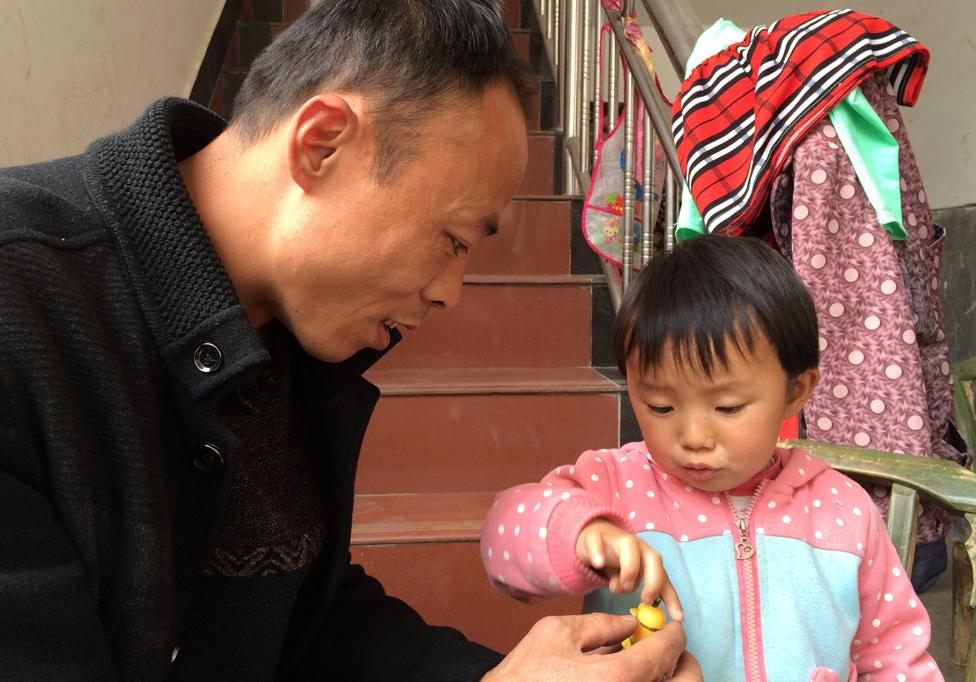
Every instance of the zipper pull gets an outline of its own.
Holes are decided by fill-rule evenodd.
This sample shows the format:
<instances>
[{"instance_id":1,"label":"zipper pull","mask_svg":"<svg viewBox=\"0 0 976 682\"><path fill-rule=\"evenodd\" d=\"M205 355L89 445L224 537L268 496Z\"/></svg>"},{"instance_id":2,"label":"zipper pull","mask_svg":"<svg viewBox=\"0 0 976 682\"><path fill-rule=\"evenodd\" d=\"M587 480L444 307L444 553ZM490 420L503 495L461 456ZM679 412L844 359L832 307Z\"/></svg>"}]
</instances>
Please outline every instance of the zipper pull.
<instances>
[{"instance_id":1,"label":"zipper pull","mask_svg":"<svg viewBox=\"0 0 976 682\"><path fill-rule=\"evenodd\" d=\"M736 543L735 548L735 556L737 560L750 560L755 554L755 548L748 542L748 524L746 519L737 517L736 522L740 536L740 542Z\"/></svg>"}]
</instances>

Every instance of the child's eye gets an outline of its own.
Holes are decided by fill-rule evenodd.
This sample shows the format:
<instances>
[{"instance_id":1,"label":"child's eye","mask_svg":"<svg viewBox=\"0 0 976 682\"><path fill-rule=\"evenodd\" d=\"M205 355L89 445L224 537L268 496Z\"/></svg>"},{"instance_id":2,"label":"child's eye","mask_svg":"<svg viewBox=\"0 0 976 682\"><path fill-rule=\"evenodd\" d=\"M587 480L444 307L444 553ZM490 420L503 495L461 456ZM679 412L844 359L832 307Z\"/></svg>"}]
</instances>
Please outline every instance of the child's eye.
<instances>
[{"instance_id":1,"label":"child's eye","mask_svg":"<svg viewBox=\"0 0 976 682\"><path fill-rule=\"evenodd\" d=\"M716 412L717 411L723 414L733 414L737 413L743 409L744 405L735 405L733 406L721 406L716 408Z\"/></svg>"},{"instance_id":2,"label":"child's eye","mask_svg":"<svg viewBox=\"0 0 976 682\"><path fill-rule=\"evenodd\" d=\"M453 237L451 237L454 255L458 255L462 253L467 253L469 247L459 240Z\"/></svg>"},{"instance_id":3,"label":"child's eye","mask_svg":"<svg viewBox=\"0 0 976 682\"><path fill-rule=\"evenodd\" d=\"M669 406L659 406L648 404L647 406L650 411L655 414L666 414L672 412L673 408Z\"/></svg>"}]
</instances>

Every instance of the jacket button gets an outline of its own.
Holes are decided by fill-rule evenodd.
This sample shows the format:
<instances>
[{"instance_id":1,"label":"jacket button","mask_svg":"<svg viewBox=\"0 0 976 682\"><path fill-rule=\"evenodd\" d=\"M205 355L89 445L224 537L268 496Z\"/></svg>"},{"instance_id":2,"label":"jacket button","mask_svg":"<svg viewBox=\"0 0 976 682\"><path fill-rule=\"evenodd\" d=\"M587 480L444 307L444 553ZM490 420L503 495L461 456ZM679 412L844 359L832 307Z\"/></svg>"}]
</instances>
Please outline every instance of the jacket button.
<instances>
[{"instance_id":1,"label":"jacket button","mask_svg":"<svg viewBox=\"0 0 976 682\"><path fill-rule=\"evenodd\" d=\"M205 342L198 346L194 353L194 363L197 369L204 373L211 373L217 371L222 365L223 361L223 357L221 352L217 346L209 342Z\"/></svg>"},{"instance_id":2,"label":"jacket button","mask_svg":"<svg viewBox=\"0 0 976 682\"><path fill-rule=\"evenodd\" d=\"M193 463L196 468L205 473L217 473L223 469L225 462L222 454L220 450L216 445L209 443L205 443L199 447L197 452L194 457Z\"/></svg>"}]
</instances>

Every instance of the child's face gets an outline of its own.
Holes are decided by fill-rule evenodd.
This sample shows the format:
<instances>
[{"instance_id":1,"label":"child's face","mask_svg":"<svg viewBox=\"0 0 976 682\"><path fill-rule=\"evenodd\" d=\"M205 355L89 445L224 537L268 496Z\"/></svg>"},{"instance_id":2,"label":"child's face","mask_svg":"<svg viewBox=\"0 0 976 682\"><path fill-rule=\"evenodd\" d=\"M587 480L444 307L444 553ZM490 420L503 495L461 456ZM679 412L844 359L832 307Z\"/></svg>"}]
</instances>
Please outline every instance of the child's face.
<instances>
[{"instance_id":1,"label":"child's face","mask_svg":"<svg viewBox=\"0 0 976 682\"><path fill-rule=\"evenodd\" d=\"M791 382L780 363L775 350L763 334L754 330L755 354L741 355L733 343L727 343L728 366L724 367L715 359L710 379L696 365L676 366L670 347L665 347L658 364L642 375L634 357L628 363L628 393L648 450L658 465L687 484L706 491L726 491L741 485L767 467L774 451L782 420L799 412L812 392L819 378L818 370L808 370Z\"/></svg>"}]
</instances>

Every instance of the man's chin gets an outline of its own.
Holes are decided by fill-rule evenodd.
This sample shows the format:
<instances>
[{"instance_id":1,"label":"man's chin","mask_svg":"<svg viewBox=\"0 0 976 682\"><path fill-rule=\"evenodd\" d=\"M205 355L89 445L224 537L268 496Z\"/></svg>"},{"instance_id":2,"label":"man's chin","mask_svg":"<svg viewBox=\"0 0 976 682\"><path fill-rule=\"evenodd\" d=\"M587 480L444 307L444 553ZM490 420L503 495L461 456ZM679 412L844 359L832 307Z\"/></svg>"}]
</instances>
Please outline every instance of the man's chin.
<instances>
[{"instance_id":1,"label":"man's chin","mask_svg":"<svg viewBox=\"0 0 976 682\"><path fill-rule=\"evenodd\" d=\"M298 342L306 353L317 360L333 364L340 363L350 358L369 346L361 345L358 346L352 343L344 344L324 342L320 343L309 342L309 340L296 337Z\"/></svg>"}]
</instances>

